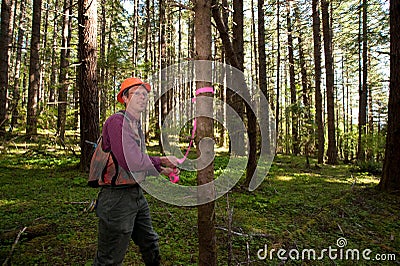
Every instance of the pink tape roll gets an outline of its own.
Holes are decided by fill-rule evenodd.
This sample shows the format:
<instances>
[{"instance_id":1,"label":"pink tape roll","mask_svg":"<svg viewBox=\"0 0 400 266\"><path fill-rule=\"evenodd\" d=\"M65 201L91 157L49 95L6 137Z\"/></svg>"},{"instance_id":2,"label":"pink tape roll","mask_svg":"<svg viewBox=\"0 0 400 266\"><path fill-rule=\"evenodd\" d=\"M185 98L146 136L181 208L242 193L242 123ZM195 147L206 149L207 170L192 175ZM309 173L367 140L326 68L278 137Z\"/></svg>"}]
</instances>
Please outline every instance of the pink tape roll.
<instances>
[{"instance_id":1,"label":"pink tape roll","mask_svg":"<svg viewBox=\"0 0 400 266\"><path fill-rule=\"evenodd\" d=\"M175 183L177 183L179 180L179 175L177 174L177 170L175 167L174 171L169 174L169 176L170 182Z\"/></svg>"}]
</instances>

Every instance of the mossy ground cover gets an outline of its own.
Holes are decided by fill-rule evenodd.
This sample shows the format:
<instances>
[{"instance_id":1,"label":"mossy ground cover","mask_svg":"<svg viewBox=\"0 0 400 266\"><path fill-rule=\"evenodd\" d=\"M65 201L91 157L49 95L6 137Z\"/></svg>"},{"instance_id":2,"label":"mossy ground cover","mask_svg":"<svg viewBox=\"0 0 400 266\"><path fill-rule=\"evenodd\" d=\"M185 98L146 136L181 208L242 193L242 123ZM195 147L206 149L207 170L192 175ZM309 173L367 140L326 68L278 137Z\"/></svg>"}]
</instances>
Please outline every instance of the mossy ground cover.
<instances>
[{"instance_id":1,"label":"mossy ground cover","mask_svg":"<svg viewBox=\"0 0 400 266\"><path fill-rule=\"evenodd\" d=\"M313 159L309 168L305 167L305 158L286 155L277 155L265 180L257 190L250 193L238 185L229 193L216 201L216 227L219 265L248 265L278 265L284 262L280 257L286 257L286 265L398 265L400 261L400 200L398 196L378 192L375 188L380 178L367 173L356 172L354 166L341 164L336 166L317 165ZM58 147L50 141L42 140L41 144L17 141L2 146L0 157L0 253L1 263L10 256L10 251L19 232L26 227L14 248L11 258L12 265L91 265L96 249L97 220L95 214L84 212L87 202L95 198L98 190L87 187L86 182L87 174L78 171L79 158L69 149ZM153 224L160 237L160 242L164 265L196 265L198 256L197 223L197 208L171 206L146 195L152 212ZM125 265L142 265L137 247L132 244L125 260ZM222 169L229 159L227 154L221 153L216 158L215 169ZM181 176L183 184L193 183L196 173L182 172ZM367 254L370 260L362 258L362 252L368 249L372 251ZM316 251L315 258L306 256L311 249ZM343 248L338 247L338 240L347 242ZM257 253L268 256L263 260L258 257ZM358 261L355 252L356 248L360 252Z\"/></svg>"}]
</instances>

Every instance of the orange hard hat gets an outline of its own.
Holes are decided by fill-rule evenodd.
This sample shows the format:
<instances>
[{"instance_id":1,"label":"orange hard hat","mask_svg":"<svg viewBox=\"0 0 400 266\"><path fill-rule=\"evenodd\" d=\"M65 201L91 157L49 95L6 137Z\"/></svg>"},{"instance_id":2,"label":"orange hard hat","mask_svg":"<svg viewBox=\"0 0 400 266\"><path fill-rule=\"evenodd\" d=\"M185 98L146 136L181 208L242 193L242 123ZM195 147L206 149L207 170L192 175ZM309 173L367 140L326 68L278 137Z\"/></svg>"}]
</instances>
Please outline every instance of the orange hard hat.
<instances>
[{"instance_id":1,"label":"orange hard hat","mask_svg":"<svg viewBox=\"0 0 400 266\"><path fill-rule=\"evenodd\" d=\"M123 92L127 89L129 89L135 86L142 85L149 93L151 89L151 87L149 83L146 83L141 80L141 79L133 77L131 77L124 80L121 85L120 90L117 96L117 98L118 102L123 103L124 103L123 98L122 100Z\"/></svg>"}]
</instances>

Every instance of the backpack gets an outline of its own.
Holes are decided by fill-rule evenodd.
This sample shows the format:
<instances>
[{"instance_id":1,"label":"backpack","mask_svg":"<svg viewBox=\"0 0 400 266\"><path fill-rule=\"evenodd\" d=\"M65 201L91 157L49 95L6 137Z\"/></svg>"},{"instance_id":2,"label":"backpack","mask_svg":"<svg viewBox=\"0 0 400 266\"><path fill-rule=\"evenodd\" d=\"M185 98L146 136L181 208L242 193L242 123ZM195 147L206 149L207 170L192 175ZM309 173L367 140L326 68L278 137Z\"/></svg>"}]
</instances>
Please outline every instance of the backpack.
<instances>
[{"instance_id":1,"label":"backpack","mask_svg":"<svg viewBox=\"0 0 400 266\"><path fill-rule=\"evenodd\" d=\"M92 156L90 166L88 181L88 186L95 188L102 186L129 186L137 184L145 179L145 172L134 172L127 171L121 167L119 167L118 163L111 151L104 151L102 148L102 137L100 137L97 142L97 145ZM126 117L123 113L119 112L117 114L123 115Z\"/></svg>"},{"instance_id":2,"label":"backpack","mask_svg":"<svg viewBox=\"0 0 400 266\"><path fill-rule=\"evenodd\" d=\"M103 151L102 146L102 137L100 137L97 142L96 147L93 153L90 164L88 183L89 186L95 188L100 186L99 182L103 177L106 170L107 163L109 159L110 155L111 152L107 152Z\"/></svg>"}]
</instances>

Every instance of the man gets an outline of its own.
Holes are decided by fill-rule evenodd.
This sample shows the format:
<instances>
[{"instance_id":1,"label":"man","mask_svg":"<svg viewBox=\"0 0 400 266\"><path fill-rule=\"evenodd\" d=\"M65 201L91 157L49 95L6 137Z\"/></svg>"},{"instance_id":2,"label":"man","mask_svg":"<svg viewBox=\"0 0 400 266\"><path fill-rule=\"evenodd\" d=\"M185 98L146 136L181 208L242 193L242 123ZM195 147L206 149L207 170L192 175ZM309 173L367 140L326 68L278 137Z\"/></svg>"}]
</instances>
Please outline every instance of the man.
<instances>
[{"instance_id":1,"label":"man","mask_svg":"<svg viewBox=\"0 0 400 266\"><path fill-rule=\"evenodd\" d=\"M151 89L150 85L137 78L128 78L122 82L117 98L119 102L125 105L125 110L112 115L108 118L103 127L102 136L102 147L104 151L110 151L111 155L101 182L101 190L99 194L96 212L99 218L98 231L98 247L94 265L121 265L131 239L139 246L142 257L146 265L160 265L160 260L158 238L152 227L150 213L148 204L139 185L144 179L147 174L154 175L163 174L168 176L173 171L177 164L177 160L175 156L161 157L150 157L145 152L145 143L140 124L140 115L146 109L148 101L148 94Z\"/></svg>"}]
</instances>

